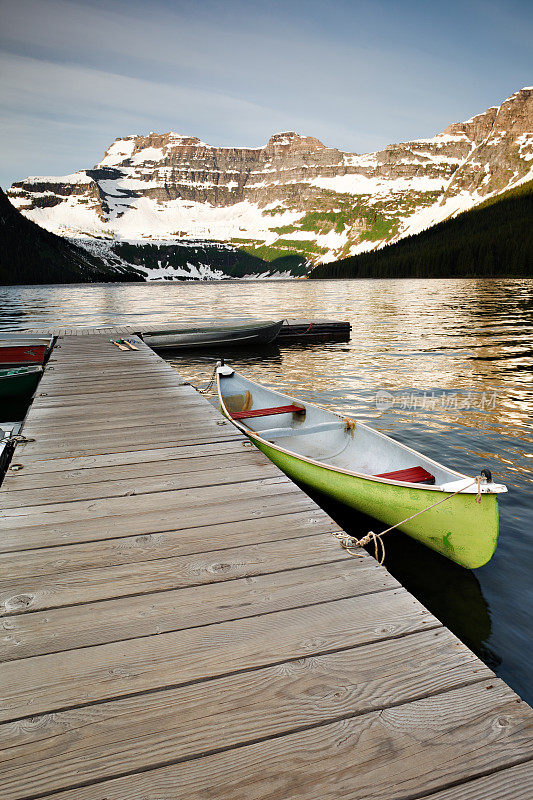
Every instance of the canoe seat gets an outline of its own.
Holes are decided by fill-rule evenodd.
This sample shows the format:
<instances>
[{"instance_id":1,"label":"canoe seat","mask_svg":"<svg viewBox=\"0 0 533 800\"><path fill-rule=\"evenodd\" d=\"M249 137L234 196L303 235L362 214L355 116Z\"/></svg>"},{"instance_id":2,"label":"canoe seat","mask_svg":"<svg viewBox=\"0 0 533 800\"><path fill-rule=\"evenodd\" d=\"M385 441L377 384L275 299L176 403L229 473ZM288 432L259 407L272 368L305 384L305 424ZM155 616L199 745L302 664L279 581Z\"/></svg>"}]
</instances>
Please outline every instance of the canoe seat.
<instances>
[{"instance_id":1,"label":"canoe seat","mask_svg":"<svg viewBox=\"0 0 533 800\"><path fill-rule=\"evenodd\" d=\"M375 475L374 477L378 477L398 481L402 481L414 483L435 484L435 477L422 467L418 466L405 469Z\"/></svg>"},{"instance_id":2,"label":"canoe seat","mask_svg":"<svg viewBox=\"0 0 533 800\"><path fill-rule=\"evenodd\" d=\"M305 408L294 405L288 405L284 406L235 412L230 412L231 418L237 420L249 418L266 416L289 413L298 413L305 414Z\"/></svg>"}]
</instances>

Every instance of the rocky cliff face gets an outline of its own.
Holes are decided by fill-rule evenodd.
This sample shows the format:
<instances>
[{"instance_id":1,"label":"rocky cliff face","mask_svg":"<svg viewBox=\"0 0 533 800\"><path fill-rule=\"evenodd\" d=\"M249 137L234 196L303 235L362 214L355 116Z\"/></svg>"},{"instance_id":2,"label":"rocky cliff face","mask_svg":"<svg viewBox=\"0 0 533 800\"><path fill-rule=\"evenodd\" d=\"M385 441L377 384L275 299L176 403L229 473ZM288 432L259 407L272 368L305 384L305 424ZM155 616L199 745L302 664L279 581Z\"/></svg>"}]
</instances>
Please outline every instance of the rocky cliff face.
<instances>
[{"instance_id":1,"label":"rocky cliff face","mask_svg":"<svg viewBox=\"0 0 533 800\"><path fill-rule=\"evenodd\" d=\"M169 245L214 241L223 242L270 260L297 253L314 264L373 249L426 228L528 178L533 164L533 88L526 88L468 121L451 125L436 137L392 145L379 152L361 155L331 149L315 138L290 132L275 134L263 148L215 148L197 139L172 133L129 136L115 141L96 166L65 177L33 177L14 183L8 193L12 203L28 217L51 231L88 243L105 255L121 242Z\"/></svg>"}]
</instances>

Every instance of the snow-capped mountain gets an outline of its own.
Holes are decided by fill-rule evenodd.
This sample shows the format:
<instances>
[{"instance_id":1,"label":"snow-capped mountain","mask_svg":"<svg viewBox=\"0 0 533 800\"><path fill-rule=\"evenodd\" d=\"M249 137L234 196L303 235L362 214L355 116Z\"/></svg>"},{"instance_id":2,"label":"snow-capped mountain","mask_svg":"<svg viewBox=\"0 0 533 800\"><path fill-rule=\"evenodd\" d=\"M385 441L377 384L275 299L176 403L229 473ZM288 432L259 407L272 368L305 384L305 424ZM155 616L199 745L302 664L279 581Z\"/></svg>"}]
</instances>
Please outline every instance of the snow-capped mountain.
<instances>
[{"instance_id":1,"label":"snow-capped mountain","mask_svg":"<svg viewBox=\"0 0 533 800\"><path fill-rule=\"evenodd\" d=\"M102 256L111 264L148 266L148 277L224 277L223 257L214 270L207 255L210 246L222 252L245 251L271 263L270 273L286 274L291 264L285 257L297 257L293 263L323 263L376 248L430 226L533 177L533 86L516 92L504 102L464 122L455 123L433 138L391 145L379 152L360 155L331 148L314 138L290 132L273 135L266 146L257 148L220 148L176 133L135 135L115 140L96 167L61 177L30 177L14 184L7 193L11 201L23 214L48 230L70 238ZM174 258L179 249L179 264Z\"/></svg>"}]
</instances>

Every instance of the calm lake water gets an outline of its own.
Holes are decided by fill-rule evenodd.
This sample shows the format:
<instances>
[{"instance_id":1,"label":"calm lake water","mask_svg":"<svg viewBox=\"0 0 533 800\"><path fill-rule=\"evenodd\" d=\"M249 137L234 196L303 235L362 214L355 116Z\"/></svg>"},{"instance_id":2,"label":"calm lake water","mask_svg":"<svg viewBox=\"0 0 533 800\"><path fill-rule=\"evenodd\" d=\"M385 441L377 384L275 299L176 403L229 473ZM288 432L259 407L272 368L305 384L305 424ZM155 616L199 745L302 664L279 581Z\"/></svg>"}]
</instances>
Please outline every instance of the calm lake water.
<instances>
[{"instance_id":1,"label":"calm lake water","mask_svg":"<svg viewBox=\"0 0 533 800\"><path fill-rule=\"evenodd\" d=\"M247 316L259 318L330 318L352 322L351 342L304 346L270 347L261 352L233 351L232 364L251 378L356 417L460 471L473 475L486 465L510 491L500 499L500 542L492 562L477 571L464 570L397 532L387 534L387 568L526 700L533 700L530 681L533 646L531 627L533 547L532 437L533 399L533 282L525 280L371 280L366 281L133 284L76 286L0 287L0 329L28 329L34 327L177 322ZM218 353L204 352L169 359L184 376L195 384L207 381ZM368 531L370 522L320 500L348 531L362 535Z\"/></svg>"}]
</instances>

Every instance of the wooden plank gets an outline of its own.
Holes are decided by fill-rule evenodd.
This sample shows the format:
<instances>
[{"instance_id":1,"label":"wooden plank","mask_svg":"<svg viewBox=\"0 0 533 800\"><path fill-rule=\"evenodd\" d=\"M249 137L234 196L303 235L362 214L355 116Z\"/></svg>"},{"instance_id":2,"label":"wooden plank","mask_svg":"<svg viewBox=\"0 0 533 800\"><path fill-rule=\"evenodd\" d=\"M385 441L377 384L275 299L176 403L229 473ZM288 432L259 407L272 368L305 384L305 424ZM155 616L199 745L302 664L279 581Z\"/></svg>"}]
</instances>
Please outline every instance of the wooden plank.
<instances>
[{"instance_id":1,"label":"wooden plank","mask_svg":"<svg viewBox=\"0 0 533 800\"><path fill-rule=\"evenodd\" d=\"M210 407L199 405L191 398L189 402L181 401L179 408L175 405L167 410L154 409L153 403L146 407L131 400L129 410L114 416L83 418L72 421L67 420L58 430L57 421L55 425L51 416L48 421L32 420L24 427L24 434L34 436L41 443L74 437L85 440L90 436L96 443L103 435L111 436L130 428L146 428L149 421L152 427L156 424L162 426L176 425L180 429L188 429L192 427L201 427L205 420L215 424L223 420L223 416Z\"/></svg>"},{"instance_id":2,"label":"wooden plank","mask_svg":"<svg viewBox=\"0 0 533 800\"><path fill-rule=\"evenodd\" d=\"M353 559L340 547L334 547L328 535L319 534L303 539L292 539L225 549L214 554L208 553L171 557L136 563L134 571L131 564L59 573L55 576L43 576L26 579L24 593L20 594L19 578L1 580L0 589L0 615L17 614L27 611L92 602L103 599L132 595L160 590L199 585L314 565Z\"/></svg>"},{"instance_id":3,"label":"wooden plank","mask_svg":"<svg viewBox=\"0 0 533 800\"><path fill-rule=\"evenodd\" d=\"M46 369L39 386L58 391L62 390L79 393L79 389L87 388L91 382L91 373L95 383L102 384L118 383L121 376L127 381L144 381L148 388L152 379L172 379L174 372L171 368L167 369L158 368L148 362L141 361L134 365L102 363L102 369L90 364L83 370L69 370L61 363L54 363Z\"/></svg>"},{"instance_id":4,"label":"wooden plank","mask_svg":"<svg viewBox=\"0 0 533 800\"><path fill-rule=\"evenodd\" d=\"M476 658L442 629L350 650L301 660L242 674L232 675L212 681L45 716L34 717L24 725L10 723L0 726L0 746L6 747L9 756L2 765L3 800L27 797L39 792L53 792L83 782L98 781L128 772L133 773L162 763L194 758L206 751L234 747L255 739L257 735L272 736L346 717L352 717L413 700L426 694L451 690L475 679L491 677L487 667L478 672ZM405 681L399 683L397 675L400 664L407 669ZM243 785L254 783L256 772L249 772ZM436 670L430 651L440 656ZM283 793L274 796L287 798L295 794ZM323 797L318 783L315 797ZM102 787L99 797L106 797L106 790ZM121 798L131 796L128 790ZM165 790L159 797L168 797Z\"/></svg>"},{"instance_id":5,"label":"wooden plank","mask_svg":"<svg viewBox=\"0 0 533 800\"><path fill-rule=\"evenodd\" d=\"M82 407L112 407L128 401L128 394L131 407L131 394L128 389L118 389L111 397L107 397L103 392L101 396L94 394L88 397L84 395L69 395L68 397L52 396L45 394L38 394L34 397L31 408L32 412L50 409L69 409L76 410ZM181 398L182 395L192 396L197 393L192 387L186 384L176 384L171 386L155 388L147 386L136 390L135 397L140 401L151 400L155 403L159 399Z\"/></svg>"},{"instance_id":6,"label":"wooden plank","mask_svg":"<svg viewBox=\"0 0 533 800\"><path fill-rule=\"evenodd\" d=\"M126 374L130 373L132 377L145 374L150 367L155 374L172 374L176 371L168 364L159 360L156 355L136 354L129 350L125 351L118 351L118 357L104 357L97 359L91 358L81 352L79 357L68 360L53 355L45 366L44 373L42 380L66 383L70 380L80 380L87 381L92 370L96 379L105 378L109 379L118 374Z\"/></svg>"},{"instance_id":7,"label":"wooden plank","mask_svg":"<svg viewBox=\"0 0 533 800\"><path fill-rule=\"evenodd\" d=\"M58 397L63 397L68 398L73 396L97 394L105 392L111 394L118 392L123 392L127 390L133 392L137 390L146 388L149 380L142 377L133 377L122 380L101 380L96 382L92 385L83 386L77 385L73 380L70 386L61 382L57 389L52 382L40 385L38 386L37 396ZM171 375L163 374L157 374L150 377L150 385L155 389L172 387L176 385L173 381Z\"/></svg>"},{"instance_id":8,"label":"wooden plank","mask_svg":"<svg viewBox=\"0 0 533 800\"><path fill-rule=\"evenodd\" d=\"M63 341L54 347L51 353L49 361L57 361L82 369L86 368L91 363L103 363L107 357L110 363L124 363L129 360L127 355L128 351L121 351L104 336L90 343L82 340L71 340ZM139 348L135 353L135 361L157 360L158 356L152 350L141 343L135 342L135 346ZM164 362L162 367L168 363Z\"/></svg>"},{"instance_id":9,"label":"wooden plank","mask_svg":"<svg viewBox=\"0 0 533 800\"><path fill-rule=\"evenodd\" d=\"M115 419L106 420L103 416L90 419L75 421L71 423L67 420L65 427L57 424L53 425L53 415L50 415L48 420L29 421L24 427L24 431L30 431L36 438L36 442L47 442L76 437L85 439L92 438L95 442L105 434L116 435L118 431L129 428L152 428L156 426L166 429L170 426L182 429L201 428L202 424L215 424L235 430L227 420L216 410L210 406L197 404L194 398L187 399L179 398L180 407L177 402L173 410L159 412L153 402L137 404L137 411L145 414L134 412L135 402L130 397L129 408L132 412L131 419L128 413L128 405L124 409L124 413ZM180 410L182 401L184 406L183 411ZM96 409L96 416L100 413Z\"/></svg>"},{"instance_id":10,"label":"wooden plank","mask_svg":"<svg viewBox=\"0 0 533 800\"><path fill-rule=\"evenodd\" d=\"M108 454L60 458L42 459L24 458L20 449L17 455L17 461L23 465L23 471L13 473L9 472L3 480L7 481L17 477L26 480L36 487L40 485L46 486L49 479L55 482L49 485L56 485L56 478L52 477L50 473L70 471L74 472L87 470L87 477L95 470L102 468L109 469L116 466L139 464L151 464L157 461L173 460L182 458L186 459L208 455L231 454L251 449L254 445L243 439L233 439L229 441L215 442L208 441L191 445L182 445L178 444L172 447L164 447L148 450L139 451L135 450ZM5 484L6 488L12 489L11 484Z\"/></svg>"},{"instance_id":11,"label":"wooden plank","mask_svg":"<svg viewBox=\"0 0 533 800\"><path fill-rule=\"evenodd\" d=\"M30 432L35 438L34 444L48 445L53 442L67 442L74 437L84 442L92 440L97 448L100 439L111 436L116 436L123 430L129 432L133 428L150 430L152 436L157 441L154 428L159 428L166 437L170 428L178 431L196 429L200 434L206 425L212 426L225 427L234 432L236 436L241 436L222 416L212 409L193 406L187 409L187 413L180 416L177 412L173 415L164 415L160 418L154 412L154 406L148 406L144 417L133 417L129 426L127 412L124 415L122 427L119 420L111 421L106 428L104 420L96 420L94 425L89 422L79 425L68 426L64 429L40 428L39 424L31 423L24 427L24 432Z\"/></svg>"},{"instance_id":12,"label":"wooden plank","mask_svg":"<svg viewBox=\"0 0 533 800\"><path fill-rule=\"evenodd\" d=\"M69 336L59 339L57 344L54 350L54 354L58 354L61 349L61 355L65 360L72 359L75 354L86 354L91 357L101 357L102 355L109 354L111 358L117 358L119 354L110 340L116 341L120 337L116 337L109 333L104 333L90 339L92 340L74 339ZM137 337L131 336L135 343L145 355L153 355L153 350L149 347Z\"/></svg>"},{"instance_id":13,"label":"wooden plank","mask_svg":"<svg viewBox=\"0 0 533 800\"><path fill-rule=\"evenodd\" d=\"M69 437L62 435L55 437L43 437L43 441L18 444L16 453L22 448L24 454L42 458L46 457L74 455L113 453L134 449L153 449L156 445L167 446L174 446L179 442L186 444L193 444L199 441L210 441L238 439L243 436L228 424L207 418L200 426L198 423L189 425L173 422L166 424L153 424L128 428L121 437L119 429L111 436L106 437L103 430L101 436Z\"/></svg>"},{"instance_id":14,"label":"wooden plank","mask_svg":"<svg viewBox=\"0 0 533 800\"><path fill-rule=\"evenodd\" d=\"M33 419L25 428L27 435L32 435L38 442L48 442L61 437L66 438L92 435L95 439L106 431L111 435L115 435L117 431L135 427L145 427L149 424L153 425L159 422L163 425L172 424L201 426L203 420L208 419L217 422L223 418L217 413L197 406L193 399L186 401L181 398L165 408L155 410L153 403L146 406L142 403L135 404L130 397L130 401L112 409L105 413L105 409L93 411L88 419L88 414L70 417L66 415L59 429L53 413L42 419Z\"/></svg>"},{"instance_id":15,"label":"wooden plank","mask_svg":"<svg viewBox=\"0 0 533 800\"><path fill-rule=\"evenodd\" d=\"M303 616L301 609L276 612L261 616L70 651L67 658L62 652L3 663L3 695L0 701L0 720L7 720L127 695L167 686L177 685L248 669L392 638L431 627L441 627L435 618L402 588L307 607Z\"/></svg>"},{"instance_id":16,"label":"wooden plank","mask_svg":"<svg viewBox=\"0 0 533 800\"><path fill-rule=\"evenodd\" d=\"M63 406L36 405L28 423L48 429L54 424L58 433L64 427L72 427L81 422L90 425L97 421L101 422L122 416L125 420L130 413L139 415L143 412L146 422L155 417L163 421L170 415L177 416L181 409L201 409L215 415L220 413L218 409L208 405L202 404L196 393L189 394L173 392L163 396L159 395L156 400L148 393L137 397L126 391L114 393L114 397L103 402L103 398L96 401L93 407L90 400L82 404L71 404L69 400L65 400ZM58 417L60 413L60 425L58 425Z\"/></svg>"},{"instance_id":17,"label":"wooden plank","mask_svg":"<svg viewBox=\"0 0 533 800\"><path fill-rule=\"evenodd\" d=\"M95 379L95 388L90 387L90 379L82 380L73 379L67 382L63 377L56 380L51 377L44 377L37 390L37 396L41 396L43 392L47 392L48 396L57 395L67 397L71 395L88 394L101 391L105 386L109 392L122 391L126 388L165 388L178 385L175 380L172 371L153 370L151 374L136 374L133 370L130 375L125 374L122 380L112 376L101 376Z\"/></svg>"},{"instance_id":18,"label":"wooden plank","mask_svg":"<svg viewBox=\"0 0 533 800\"><path fill-rule=\"evenodd\" d=\"M148 386L153 377L162 378L171 378L173 370L159 369L147 361L138 361L132 370L132 365L122 364L111 364L103 360L101 369L91 364L82 368L70 368L66 365L61 363L54 363L46 368L39 386L48 389L60 390L85 389L92 382L99 384L112 384L120 381L121 376L127 381L138 381L143 380Z\"/></svg>"},{"instance_id":19,"label":"wooden plank","mask_svg":"<svg viewBox=\"0 0 533 800\"><path fill-rule=\"evenodd\" d=\"M104 369L106 363L124 365L133 360L137 363L144 363L153 362L156 369L173 369L170 364L161 360L154 352L141 343L134 341L134 346L138 348L132 357L128 355L131 350L122 351L105 340L98 348L89 349L86 342L80 342L79 347L66 347L54 348L48 363L53 362L60 362L68 369L83 371L88 369L92 363Z\"/></svg>"},{"instance_id":20,"label":"wooden plank","mask_svg":"<svg viewBox=\"0 0 533 800\"><path fill-rule=\"evenodd\" d=\"M307 510L279 514L268 516L267 509L261 517L239 521L150 534L137 535L80 544L67 544L48 547L45 539L39 549L0 553L0 574L3 578L16 577L22 582L31 576L50 575L77 570L120 565L197 553L222 551L232 546L237 547L264 542L291 539L339 530L338 526L322 510L315 508L309 499Z\"/></svg>"},{"instance_id":21,"label":"wooden plank","mask_svg":"<svg viewBox=\"0 0 533 800\"><path fill-rule=\"evenodd\" d=\"M115 364L104 361L101 369L91 364L87 365L82 369L70 369L62 363L53 363L46 368L39 386L58 390L62 388L68 390L84 388L90 384L92 375L94 382L99 384L117 382L122 375L126 381L144 380L148 387L151 377L164 378L172 377L173 370L162 370L155 367L147 361L138 362L135 366L124 364Z\"/></svg>"},{"instance_id":22,"label":"wooden plank","mask_svg":"<svg viewBox=\"0 0 533 800\"><path fill-rule=\"evenodd\" d=\"M32 404L32 417L34 412L40 412L38 416L43 416L55 409L59 408L73 414L81 414L83 407L99 409L103 410L106 406L109 410L122 403L127 403L129 394L130 408L132 397L130 388L117 377L115 390L108 396L102 391L101 395L93 393L85 395L85 393L64 395L58 392L47 394L48 387L44 385L39 387L39 393L42 389L43 394L37 393ZM157 397L170 403L178 400L195 398L200 401L200 396L193 387L187 384L169 383L163 386L151 385L148 378L143 385L135 387L136 391L135 396L139 401L147 404Z\"/></svg>"},{"instance_id":23,"label":"wooden plank","mask_svg":"<svg viewBox=\"0 0 533 800\"><path fill-rule=\"evenodd\" d=\"M58 358L51 358L45 367L43 381L67 384L71 381L87 382L92 372L96 380L105 379L109 380L119 375L129 375L133 378L148 375L150 370L155 374L172 375L175 371L171 366L160 361L154 353L152 356L136 355L126 355L113 359L105 357L99 360L89 359L83 355L83 363L75 359L71 362ZM128 354L133 351L121 351Z\"/></svg>"},{"instance_id":24,"label":"wooden plank","mask_svg":"<svg viewBox=\"0 0 533 800\"><path fill-rule=\"evenodd\" d=\"M186 409L201 408L200 403L195 395L173 394L166 397L161 397L155 404L151 396L132 399L131 396L118 398L116 402L101 403L94 407L89 405L69 407L67 403L61 410L61 429L66 430L83 423L85 428L97 422L100 424L117 420L120 418L124 420L132 415L136 417L149 414L155 414L163 418L168 415L183 415ZM54 425L57 431L57 408L45 407L33 409L29 424L44 430L51 429Z\"/></svg>"},{"instance_id":25,"label":"wooden plank","mask_svg":"<svg viewBox=\"0 0 533 800\"><path fill-rule=\"evenodd\" d=\"M147 771L128 774L128 765L124 761L121 768L125 776L65 791L60 800L182 800L185 786L187 800L232 800L286 798L333 800L399 800L427 795L456 781L477 777L481 770L496 770L519 763L530 755L530 736L531 712L500 680L481 682L388 708L350 717L254 743ZM263 722L268 733L269 715L266 704L263 708ZM217 750L225 747L223 734L217 744ZM157 762L157 750L152 763Z\"/></svg>"},{"instance_id":26,"label":"wooden plank","mask_svg":"<svg viewBox=\"0 0 533 800\"><path fill-rule=\"evenodd\" d=\"M80 462L81 458L61 459L49 461L41 461L39 471L28 471L23 464L23 459L17 459L23 469L12 471L8 471L4 479L4 487L10 491L8 496L6 492L3 500L8 501L17 491L61 486L70 488L75 485L114 480L198 471L211 467L216 469L234 462L239 465L247 463L264 464L264 457L260 456L251 444L246 449L238 439L213 445L207 442L205 446L197 445L162 449L168 456L155 457L160 451L137 451L114 455L115 459L118 455L131 456L132 460L128 463L76 468L68 468L69 461ZM65 468L49 470L51 466L56 466L60 460ZM143 460L143 453L153 454L148 456ZM35 468L37 462L30 463ZM207 453L202 452L207 448Z\"/></svg>"},{"instance_id":27,"label":"wooden plank","mask_svg":"<svg viewBox=\"0 0 533 800\"><path fill-rule=\"evenodd\" d=\"M127 357L121 354L129 351L120 351L110 340L115 338L107 334L91 340L73 340L68 337L53 348L51 357L82 368L92 361L97 362L101 361L108 357L110 361L119 362ZM158 356L154 351L139 340L132 337L138 350L134 351L136 360L142 360L152 359L157 360Z\"/></svg>"},{"instance_id":28,"label":"wooden plank","mask_svg":"<svg viewBox=\"0 0 533 800\"><path fill-rule=\"evenodd\" d=\"M32 417L34 412L43 409L60 409L67 408L71 409L84 407L91 408L98 408L102 406L113 407L120 403L132 402L131 394L128 390L114 391L112 400L104 394L102 396L92 395L89 399L84 395L72 395L67 398L55 397L37 394L33 400L31 409ZM179 398L183 393L191 394L196 392L193 388L185 384L177 384L169 387L155 389L148 387L136 390L135 399L143 400L149 398L156 404L159 398L168 397L174 397Z\"/></svg>"},{"instance_id":29,"label":"wooden plank","mask_svg":"<svg viewBox=\"0 0 533 800\"><path fill-rule=\"evenodd\" d=\"M496 772L438 792L430 795L425 795L425 800L530 800L533 795L533 761L530 760L522 764ZM423 800L419 796L416 800Z\"/></svg>"},{"instance_id":30,"label":"wooden plank","mask_svg":"<svg viewBox=\"0 0 533 800\"><path fill-rule=\"evenodd\" d=\"M208 431L215 431L219 428L224 430L224 434L230 433L234 438L243 436L220 416L215 415L208 411L202 411L201 414L191 412L185 419L179 417L162 420L148 416L143 423L142 419L133 419L129 425L106 428L102 425L95 430L65 431L60 430L54 433L39 432L38 425L34 428L30 425L24 428L24 433L34 436L36 441L22 445L30 452L50 452L52 448L59 447L68 453L88 448L101 453L101 448L106 442L123 440L124 444L133 445L143 443L160 443L172 437L176 440L181 437L188 438L195 433L199 439L210 435Z\"/></svg>"},{"instance_id":31,"label":"wooden plank","mask_svg":"<svg viewBox=\"0 0 533 800\"><path fill-rule=\"evenodd\" d=\"M110 359L116 360L120 360L120 351L109 341L116 338L107 334L98 337L94 337L90 340L76 339L72 339L70 336L58 339L52 351L52 357L67 361L74 362L78 359L77 363L82 366L86 362L85 358L81 359L81 355L89 359L101 359L108 355ZM141 340L131 337L139 348L139 357L153 357L156 355L151 348L145 345Z\"/></svg>"},{"instance_id":32,"label":"wooden plank","mask_svg":"<svg viewBox=\"0 0 533 800\"><path fill-rule=\"evenodd\" d=\"M111 382L122 374L127 380L145 379L148 386L150 374L159 378L166 377L171 378L177 373L171 366L162 366L160 362L154 362L153 358L142 358L125 354L120 361L111 361L107 358L97 362L89 361L82 366L65 364L60 359L53 359L45 369L41 385L69 388L69 383L71 389L88 384L92 373L96 382ZM124 352L129 354L133 352L129 350Z\"/></svg>"},{"instance_id":33,"label":"wooden plank","mask_svg":"<svg viewBox=\"0 0 533 800\"><path fill-rule=\"evenodd\" d=\"M112 439L119 440L121 431L128 437L127 441L135 444L135 437L144 440L143 431L156 443L165 440L174 432L177 437L180 433L188 434L192 431L196 431L200 437L208 429L225 428L236 437L243 437L240 433L220 416L205 409L201 411L193 409L184 417L166 417L160 420L154 414L147 413L143 424L143 418L131 419L131 424L127 425L128 419L124 419L125 424L121 427L119 423L113 423L106 429L103 421L93 429L74 428L63 431L59 429L54 432L50 429L40 432L39 426L28 425L23 431L35 438L32 443L24 446L29 450L43 449L57 444L67 446L72 450L78 444L85 447L94 442L94 448L97 452L102 441ZM162 431L158 437L157 430Z\"/></svg>"},{"instance_id":34,"label":"wooden plank","mask_svg":"<svg viewBox=\"0 0 533 800\"><path fill-rule=\"evenodd\" d=\"M180 508L180 504L186 504L194 495L202 497L202 486L165 492L163 496L129 496L126 504L123 498L104 498L93 501L80 501L51 503L46 506L29 506L6 509L0 518L0 530L34 526L35 520L43 523L74 522L80 519L87 520L99 517L106 518L123 515L126 509L131 513L141 513L164 508L175 512ZM287 491L295 494L294 485L280 473L280 477L269 477L257 482L269 487L276 486L277 491ZM210 500L223 497L232 499L228 487L207 487L207 496ZM236 492L240 491L241 486L237 484Z\"/></svg>"},{"instance_id":35,"label":"wooden plank","mask_svg":"<svg viewBox=\"0 0 533 800\"><path fill-rule=\"evenodd\" d=\"M288 562L286 570L256 575L252 569L245 578L222 580L184 589L163 591L164 583L157 587L157 592L72 606L20 614L3 620L4 635L0 644L0 660L5 661L80 648L232 620L366 594L399 587L394 579L376 568L370 558L363 560L328 561L326 570L322 565L294 568Z\"/></svg>"},{"instance_id":36,"label":"wooden plank","mask_svg":"<svg viewBox=\"0 0 533 800\"><path fill-rule=\"evenodd\" d=\"M203 487L164 493L155 497L148 495L128 498L127 506L121 498L66 504L61 513L36 513L28 516L0 517L0 552L4 552L149 534L187 529L225 523L238 523L245 520L300 511L314 511L316 504L287 481L276 479L234 485L237 491L231 502L222 502L228 498L228 487Z\"/></svg>"},{"instance_id":37,"label":"wooden plank","mask_svg":"<svg viewBox=\"0 0 533 800\"><path fill-rule=\"evenodd\" d=\"M197 444L236 441L242 441L242 437L237 432L226 427L221 427L221 431L215 430L210 435L207 430L204 435L195 435L189 433L176 440L176 435L164 432L155 442L148 434L145 441L136 441L133 436L122 442L115 440L105 443L99 443L91 452L91 448L80 445L79 449L72 447L65 453L65 446L53 444L41 450L36 447L26 453L31 444L19 443L15 451L17 455L17 460L19 456L26 455L34 460L52 460L62 457L66 458L83 457L92 455L104 457L124 453L165 448L176 447L181 445L186 446Z\"/></svg>"},{"instance_id":38,"label":"wooden plank","mask_svg":"<svg viewBox=\"0 0 533 800\"><path fill-rule=\"evenodd\" d=\"M213 486L232 485L238 482L248 482L276 476L280 473L276 466L257 458L241 463L237 463L228 470L228 465L208 467L200 470L191 470L168 467L163 474L144 477L130 477L123 479L104 480L100 482L84 482L43 489L27 490L0 496L0 510L16 509L22 506L31 509L52 504L115 497L127 497L204 486Z\"/></svg>"}]
</instances>

